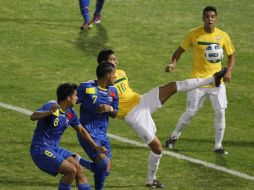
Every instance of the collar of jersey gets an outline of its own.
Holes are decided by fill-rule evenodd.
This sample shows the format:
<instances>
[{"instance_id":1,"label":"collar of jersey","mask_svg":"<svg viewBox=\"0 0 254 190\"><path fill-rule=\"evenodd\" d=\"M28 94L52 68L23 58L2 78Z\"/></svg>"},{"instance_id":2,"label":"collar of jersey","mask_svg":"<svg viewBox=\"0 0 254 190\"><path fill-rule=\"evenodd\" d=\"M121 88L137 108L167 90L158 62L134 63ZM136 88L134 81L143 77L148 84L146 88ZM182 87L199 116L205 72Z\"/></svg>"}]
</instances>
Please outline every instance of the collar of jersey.
<instances>
[{"instance_id":1,"label":"collar of jersey","mask_svg":"<svg viewBox=\"0 0 254 190\"><path fill-rule=\"evenodd\" d=\"M59 109L61 114L65 114L66 112L67 111L64 112L61 108Z\"/></svg>"},{"instance_id":2,"label":"collar of jersey","mask_svg":"<svg viewBox=\"0 0 254 190\"><path fill-rule=\"evenodd\" d=\"M98 88L104 91L107 91L108 89L103 88L99 86L98 87Z\"/></svg>"}]
</instances>

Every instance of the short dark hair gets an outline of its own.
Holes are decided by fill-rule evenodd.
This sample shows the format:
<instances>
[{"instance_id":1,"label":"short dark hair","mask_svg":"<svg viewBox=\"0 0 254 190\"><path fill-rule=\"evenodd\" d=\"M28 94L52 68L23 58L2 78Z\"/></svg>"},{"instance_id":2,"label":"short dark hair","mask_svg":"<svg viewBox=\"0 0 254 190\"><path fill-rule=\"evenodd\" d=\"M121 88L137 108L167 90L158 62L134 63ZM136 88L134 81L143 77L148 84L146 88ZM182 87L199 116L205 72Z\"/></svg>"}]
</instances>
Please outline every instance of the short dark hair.
<instances>
[{"instance_id":1,"label":"short dark hair","mask_svg":"<svg viewBox=\"0 0 254 190\"><path fill-rule=\"evenodd\" d=\"M77 85L73 83L72 84L70 83L62 83L64 84L60 84L57 89L57 101L63 101L69 96L73 95L75 90L77 89Z\"/></svg>"},{"instance_id":2,"label":"short dark hair","mask_svg":"<svg viewBox=\"0 0 254 190\"><path fill-rule=\"evenodd\" d=\"M205 15L205 12L210 11L216 12L215 13L217 16L217 11L215 7L211 6L208 6L204 8L203 11L203 15Z\"/></svg>"},{"instance_id":3,"label":"short dark hair","mask_svg":"<svg viewBox=\"0 0 254 190\"><path fill-rule=\"evenodd\" d=\"M115 53L114 52L114 51L110 49L105 49L107 50L101 50L98 55L97 58L98 65L99 64L101 64L103 62L107 62L110 55Z\"/></svg>"},{"instance_id":4,"label":"short dark hair","mask_svg":"<svg viewBox=\"0 0 254 190\"><path fill-rule=\"evenodd\" d=\"M106 76L106 74L111 73L115 68L113 64L109 62L101 62L104 64L99 64L97 67L96 72L97 78L100 79Z\"/></svg>"}]
</instances>

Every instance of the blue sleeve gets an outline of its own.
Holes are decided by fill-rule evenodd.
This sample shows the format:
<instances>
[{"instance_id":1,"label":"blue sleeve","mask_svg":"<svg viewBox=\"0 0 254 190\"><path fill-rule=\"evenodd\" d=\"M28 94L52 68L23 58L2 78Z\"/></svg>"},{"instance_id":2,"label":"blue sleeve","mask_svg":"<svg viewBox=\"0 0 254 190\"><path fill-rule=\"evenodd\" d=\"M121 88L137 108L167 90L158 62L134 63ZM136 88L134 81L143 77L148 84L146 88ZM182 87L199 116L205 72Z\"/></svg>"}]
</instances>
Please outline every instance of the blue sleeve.
<instances>
[{"instance_id":1,"label":"blue sleeve","mask_svg":"<svg viewBox=\"0 0 254 190\"><path fill-rule=\"evenodd\" d=\"M74 111L70 108L70 111L67 115L67 116L70 121L70 126L74 127L74 128L79 126L80 124L78 117Z\"/></svg>"},{"instance_id":2,"label":"blue sleeve","mask_svg":"<svg viewBox=\"0 0 254 190\"><path fill-rule=\"evenodd\" d=\"M45 112L50 110L52 106L53 102L47 102L49 103L44 104L41 108L37 109L36 112Z\"/></svg>"},{"instance_id":3,"label":"blue sleeve","mask_svg":"<svg viewBox=\"0 0 254 190\"><path fill-rule=\"evenodd\" d=\"M114 93L110 93L113 95L111 95L113 99L112 103L111 107L112 106L114 110L118 111L118 107L119 99L117 91L115 87L112 87L112 92Z\"/></svg>"},{"instance_id":4,"label":"blue sleeve","mask_svg":"<svg viewBox=\"0 0 254 190\"><path fill-rule=\"evenodd\" d=\"M77 95L78 97L77 104L82 103L84 98L85 94L86 87L84 83L82 83L78 86L77 91Z\"/></svg>"}]
</instances>

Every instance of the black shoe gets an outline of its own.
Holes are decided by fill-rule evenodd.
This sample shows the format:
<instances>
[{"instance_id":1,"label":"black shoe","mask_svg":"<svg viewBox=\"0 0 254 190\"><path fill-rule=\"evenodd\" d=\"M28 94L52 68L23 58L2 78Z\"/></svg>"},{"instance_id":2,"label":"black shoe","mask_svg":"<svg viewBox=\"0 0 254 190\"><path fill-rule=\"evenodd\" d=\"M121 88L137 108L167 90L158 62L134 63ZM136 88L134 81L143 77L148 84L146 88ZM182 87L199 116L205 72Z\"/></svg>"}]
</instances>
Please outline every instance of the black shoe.
<instances>
[{"instance_id":1,"label":"black shoe","mask_svg":"<svg viewBox=\"0 0 254 190\"><path fill-rule=\"evenodd\" d=\"M171 137L166 141L165 146L170 149L174 148L174 145L177 140L176 138L171 138Z\"/></svg>"},{"instance_id":2,"label":"black shoe","mask_svg":"<svg viewBox=\"0 0 254 190\"><path fill-rule=\"evenodd\" d=\"M225 150L222 146L221 148L217 149L214 150L215 153L221 154L225 154L226 155L230 153L226 151Z\"/></svg>"},{"instance_id":3,"label":"black shoe","mask_svg":"<svg viewBox=\"0 0 254 190\"><path fill-rule=\"evenodd\" d=\"M221 82L221 80L225 75L227 71L227 67L222 68L218 73L217 71L214 75L215 79L215 86L218 87L220 86Z\"/></svg>"},{"instance_id":4,"label":"black shoe","mask_svg":"<svg viewBox=\"0 0 254 190\"><path fill-rule=\"evenodd\" d=\"M164 184L162 184L159 180L155 179L155 181L154 179L152 183L148 183L147 181L146 185L147 187L158 188L165 188Z\"/></svg>"}]
</instances>

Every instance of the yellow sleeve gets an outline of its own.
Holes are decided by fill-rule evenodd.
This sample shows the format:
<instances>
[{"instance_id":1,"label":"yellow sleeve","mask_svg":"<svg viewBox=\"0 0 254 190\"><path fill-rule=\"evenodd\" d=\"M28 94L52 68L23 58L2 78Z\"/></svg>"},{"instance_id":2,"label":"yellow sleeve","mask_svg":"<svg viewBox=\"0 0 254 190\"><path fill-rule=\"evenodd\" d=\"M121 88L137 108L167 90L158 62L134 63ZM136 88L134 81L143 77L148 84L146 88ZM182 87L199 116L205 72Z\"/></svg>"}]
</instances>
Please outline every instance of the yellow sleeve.
<instances>
[{"instance_id":1,"label":"yellow sleeve","mask_svg":"<svg viewBox=\"0 0 254 190\"><path fill-rule=\"evenodd\" d=\"M187 33L181 43L180 46L185 50L189 49L192 45L192 32L191 31Z\"/></svg>"},{"instance_id":2,"label":"yellow sleeve","mask_svg":"<svg viewBox=\"0 0 254 190\"><path fill-rule=\"evenodd\" d=\"M224 40L223 49L226 54L229 55L233 54L235 51L233 44L228 34L226 33L224 33Z\"/></svg>"}]
</instances>

